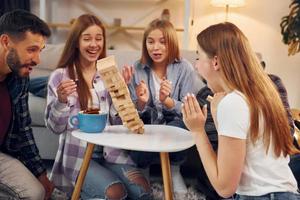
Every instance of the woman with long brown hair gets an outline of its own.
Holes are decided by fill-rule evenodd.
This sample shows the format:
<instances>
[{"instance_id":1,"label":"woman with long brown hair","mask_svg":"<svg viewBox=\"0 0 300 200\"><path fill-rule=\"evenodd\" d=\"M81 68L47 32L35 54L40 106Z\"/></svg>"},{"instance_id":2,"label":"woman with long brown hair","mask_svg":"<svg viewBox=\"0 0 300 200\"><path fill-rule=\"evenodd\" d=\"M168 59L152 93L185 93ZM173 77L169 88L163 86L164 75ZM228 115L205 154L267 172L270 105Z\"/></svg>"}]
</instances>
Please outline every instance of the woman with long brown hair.
<instances>
[{"instance_id":1,"label":"woman with long brown hair","mask_svg":"<svg viewBox=\"0 0 300 200\"><path fill-rule=\"evenodd\" d=\"M104 27L100 20L93 15L85 14L79 17L72 26L61 57L58 64L58 68L51 74L48 85L48 90L46 114L46 121L47 127L55 133L60 135L59 146L50 178L58 188L66 192L71 195L75 183L82 163L87 143L73 137L71 133L74 128L68 122L71 117L78 114L79 111L88 109L93 107L100 108L102 112L111 113L113 109L110 98L102 80L96 68L96 64L97 60L106 57L105 31ZM134 163L129 159L125 160L122 164L113 164L106 162L102 155L102 151L94 151L95 158L91 160L89 167L81 193L81 199L101 198L104 199L125 199L129 197L133 199L147 199L151 198L150 188L149 183L140 171L133 166ZM115 115L110 115L110 122L115 123L118 121Z\"/></svg>"},{"instance_id":2,"label":"woman with long brown hair","mask_svg":"<svg viewBox=\"0 0 300 200\"><path fill-rule=\"evenodd\" d=\"M218 148L217 155L212 148L204 128L206 117L206 105L202 110L193 95L187 95L186 100L182 109L185 123L193 135L205 170L211 183L220 196L229 197L237 193L236 199L300 199L297 189L297 183L288 165L290 155L297 152L293 144L286 112L279 95L274 85L262 68L245 35L233 24L228 22L213 25L199 33L197 37L198 43L198 60L195 66L199 73L207 82L209 87L215 94L211 101L211 111L218 133Z\"/></svg>"},{"instance_id":3,"label":"woman with long brown hair","mask_svg":"<svg viewBox=\"0 0 300 200\"><path fill-rule=\"evenodd\" d=\"M133 69L127 66L123 68L123 75L128 85L132 98L136 105L141 117L145 124L165 124L171 126L176 126L182 128L186 128L182 120L181 105L185 96L188 92L192 93L196 93L202 86L201 82L190 63L180 55L179 45L176 31L171 22L159 19L155 19L149 23L144 32L142 47L142 54L140 59L134 63ZM171 153L170 156L173 185L176 196L183 199L188 190L180 173L180 167L186 158L187 151L180 151L182 152ZM152 164L160 160L158 153L130 151L130 156L140 168L147 168Z\"/></svg>"}]
</instances>

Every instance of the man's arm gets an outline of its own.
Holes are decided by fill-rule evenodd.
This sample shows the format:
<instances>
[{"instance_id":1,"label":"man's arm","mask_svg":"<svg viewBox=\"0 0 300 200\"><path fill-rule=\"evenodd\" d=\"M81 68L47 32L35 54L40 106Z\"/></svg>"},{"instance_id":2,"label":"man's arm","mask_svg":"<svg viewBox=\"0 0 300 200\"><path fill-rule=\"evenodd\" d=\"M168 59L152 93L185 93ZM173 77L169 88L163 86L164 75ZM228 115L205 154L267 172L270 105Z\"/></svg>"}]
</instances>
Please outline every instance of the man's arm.
<instances>
[{"instance_id":1,"label":"man's arm","mask_svg":"<svg viewBox=\"0 0 300 200\"><path fill-rule=\"evenodd\" d=\"M45 167L43 163L39 154L39 151L36 145L33 135L31 125L31 119L29 111L28 102L28 88L29 82L28 84L29 79L22 79L22 93L19 100L18 107L19 105L18 111L19 111L16 115L17 121L18 119L20 144L18 146L20 147L19 158L30 171L37 177L38 177L46 171Z\"/></svg>"}]
</instances>

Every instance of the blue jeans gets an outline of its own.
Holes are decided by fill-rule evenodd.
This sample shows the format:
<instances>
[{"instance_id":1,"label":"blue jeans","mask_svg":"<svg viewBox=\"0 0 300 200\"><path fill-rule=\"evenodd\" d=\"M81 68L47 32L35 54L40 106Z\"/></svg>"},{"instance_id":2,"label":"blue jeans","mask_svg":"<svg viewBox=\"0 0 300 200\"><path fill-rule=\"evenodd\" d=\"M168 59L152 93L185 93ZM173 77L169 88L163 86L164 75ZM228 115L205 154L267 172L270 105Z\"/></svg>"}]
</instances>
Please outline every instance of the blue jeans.
<instances>
[{"instance_id":1,"label":"blue jeans","mask_svg":"<svg viewBox=\"0 0 300 200\"><path fill-rule=\"evenodd\" d=\"M297 194L289 192L273 192L275 193L270 193L265 195L259 196L254 196L240 195L236 195L235 199L238 200L299 200L300 198L300 194L297 193Z\"/></svg>"},{"instance_id":2,"label":"blue jeans","mask_svg":"<svg viewBox=\"0 0 300 200\"><path fill-rule=\"evenodd\" d=\"M97 198L108 199L105 193L109 186L117 183L122 184L125 190L125 193L122 199L146 200L152 199L151 190L147 191L141 186L134 183L130 181L127 177L127 173L134 170L139 170L132 166L123 164L116 164L108 163L104 161L101 164L91 159L89 167L82 189L81 194L81 199L85 200L93 198Z\"/></svg>"},{"instance_id":3,"label":"blue jeans","mask_svg":"<svg viewBox=\"0 0 300 200\"><path fill-rule=\"evenodd\" d=\"M46 76L42 76L44 77L40 77L32 78L30 79L29 90L30 93L34 94L34 95L39 97L46 98L47 94L47 90L48 78L50 77Z\"/></svg>"},{"instance_id":4,"label":"blue jeans","mask_svg":"<svg viewBox=\"0 0 300 200\"><path fill-rule=\"evenodd\" d=\"M156 164L160 162L160 160L159 153L148 152L134 151L130 151L130 155L132 160L136 163L138 167L142 168L146 168L150 166L152 164ZM170 161L172 165L181 165L186 159L188 150L185 150L183 151L172 153L169 154L170 158ZM166 125L173 126L185 129L187 129L183 121L181 120L173 120L166 124Z\"/></svg>"}]
</instances>

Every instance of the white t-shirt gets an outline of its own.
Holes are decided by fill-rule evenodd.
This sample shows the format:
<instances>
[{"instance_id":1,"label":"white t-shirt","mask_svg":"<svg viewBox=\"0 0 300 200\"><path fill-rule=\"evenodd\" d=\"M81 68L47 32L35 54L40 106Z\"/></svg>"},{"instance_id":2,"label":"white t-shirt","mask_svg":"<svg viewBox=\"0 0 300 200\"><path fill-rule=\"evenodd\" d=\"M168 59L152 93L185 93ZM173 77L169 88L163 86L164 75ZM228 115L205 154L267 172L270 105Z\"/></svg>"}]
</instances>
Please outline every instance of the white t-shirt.
<instances>
[{"instance_id":1,"label":"white t-shirt","mask_svg":"<svg viewBox=\"0 0 300 200\"><path fill-rule=\"evenodd\" d=\"M271 142L268 153L267 154L261 137L254 145L250 140L248 133L250 125L250 111L247 103L242 94L236 91L234 91L226 95L219 103L217 111L218 133L220 135L242 139L246 139L246 153L245 164L237 191L238 194L243 195L247 195L258 196L273 192L283 192L288 191L297 193L297 183L288 165L289 161L289 156L285 157L281 156L277 158L273 152L273 146ZM260 119L260 133L263 134L263 125L264 121Z\"/></svg>"},{"instance_id":2,"label":"white t-shirt","mask_svg":"<svg viewBox=\"0 0 300 200\"><path fill-rule=\"evenodd\" d=\"M109 104L107 100L103 101L99 98L95 89L94 88L90 89L90 90L92 98L92 103L91 102L89 99L88 105L90 106L92 104L92 107L95 108L100 108L101 112L104 113L108 113L109 109Z\"/></svg>"},{"instance_id":3,"label":"white t-shirt","mask_svg":"<svg viewBox=\"0 0 300 200\"><path fill-rule=\"evenodd\" d=\"M156 72L152 71L153 80L154 80L155 95L155 100L158 101L159 101L159 95L160 85L162 81L155 73Z\"/></svg>"}]
</instances>

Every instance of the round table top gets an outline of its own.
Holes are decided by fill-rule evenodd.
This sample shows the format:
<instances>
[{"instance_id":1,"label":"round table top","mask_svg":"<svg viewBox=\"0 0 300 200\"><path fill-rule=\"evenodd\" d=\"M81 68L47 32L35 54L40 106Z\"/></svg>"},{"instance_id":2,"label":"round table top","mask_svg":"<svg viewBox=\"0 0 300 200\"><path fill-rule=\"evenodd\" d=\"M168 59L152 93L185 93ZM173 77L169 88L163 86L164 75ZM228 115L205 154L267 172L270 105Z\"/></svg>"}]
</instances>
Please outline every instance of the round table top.
<instances>
[{"instance_id":1,"label":"round table top","mask_svg":"<svg viewBox=\"0 0 300 200\"><path fill-rule=\"evenodd\" d=\"M113 126L107 126L102 133L86 133L79 130L72 131L73 136L80 139L94 144L116 148L130 150L142 151L155 152L175 152L184 150L192 147L195 143L190 132L184 129L172 126L164 125L144 125L145 130L144 134L137 134L133 133L127 128L122 125L117 125Z\"/></svg>"}]
</instances>

